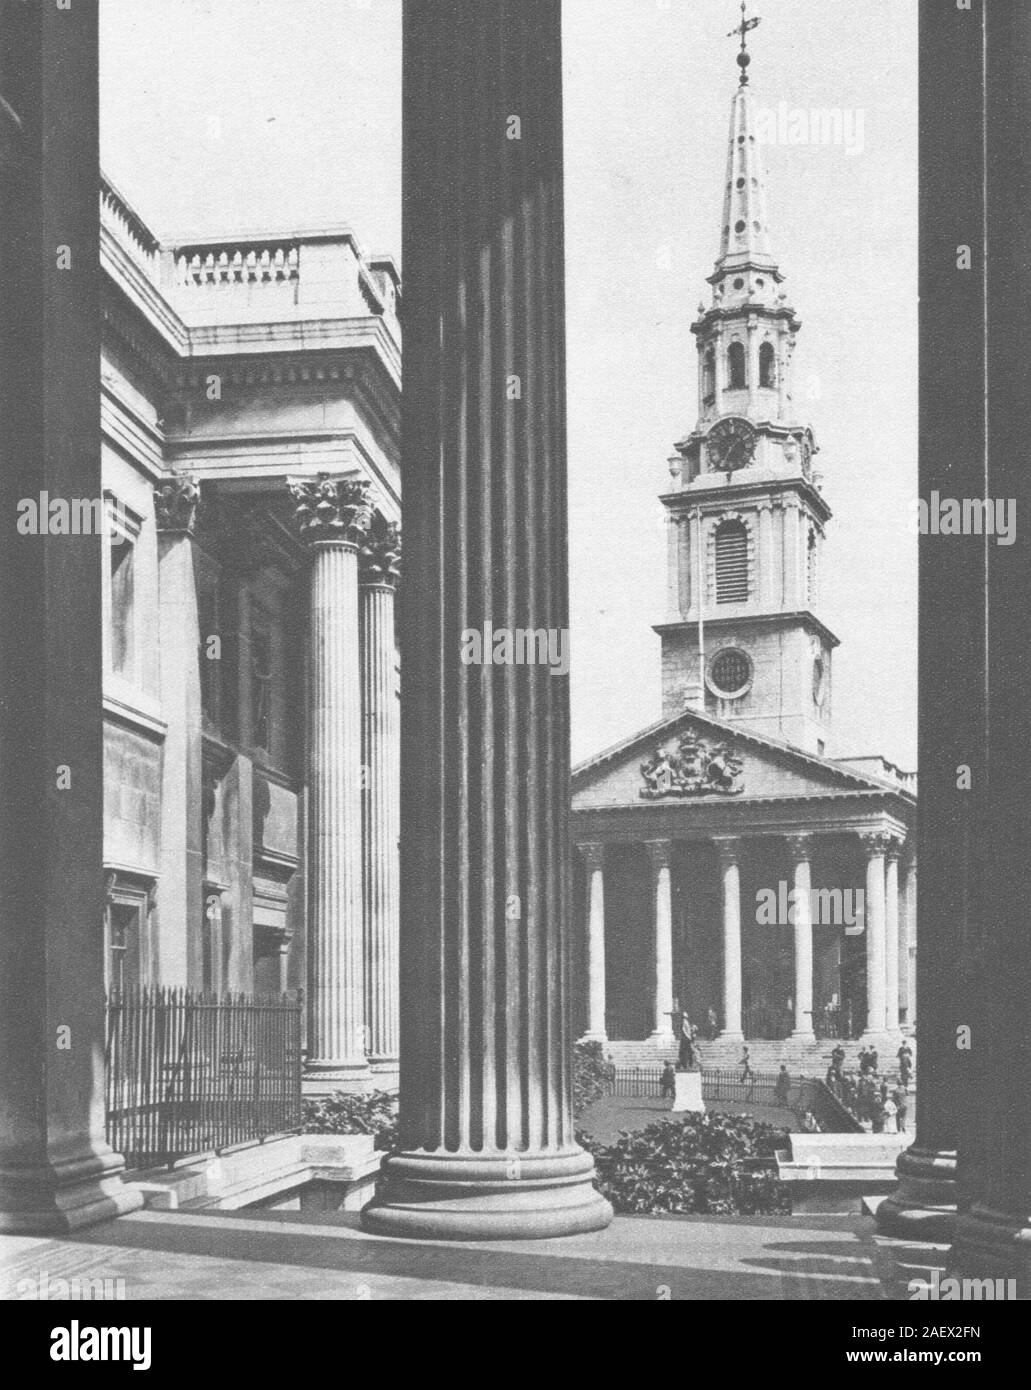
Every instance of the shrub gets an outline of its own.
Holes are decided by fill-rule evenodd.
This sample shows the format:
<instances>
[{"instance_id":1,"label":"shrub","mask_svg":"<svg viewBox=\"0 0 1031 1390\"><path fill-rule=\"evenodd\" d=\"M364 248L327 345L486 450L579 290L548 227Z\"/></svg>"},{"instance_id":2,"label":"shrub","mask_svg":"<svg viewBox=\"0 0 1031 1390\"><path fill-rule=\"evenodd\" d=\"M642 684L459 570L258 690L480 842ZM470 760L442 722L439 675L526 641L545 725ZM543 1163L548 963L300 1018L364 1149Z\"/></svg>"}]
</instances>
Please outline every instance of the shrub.
<instances>
[{"instance_id":1,"label":"shrub","mask_svg":"<svg viewBox=\"0 0 1031 1390\"><path fill-rule=\"evenodd\" d=\"M585 1109L605 1094L612 1074L612 1065L606 1061L602 1043L595 1041L579 1041L574 1044L573 1055L573 1112L576 1117L581 1116Z\"/></svg>"},{"instance_id":2,"label":"shrub","mask_svg":"<svg viewBox=\"0 0 1031 1390\"><path fill-rule=\"evenodd\" d=\"M584 1134L578 1135L579 1142L595 1156L599 1187L617 1212L728 1215L791 1214L791 1203L787 1185L777 1178L773 1156L776 1150L787 1146L787 1134L745 1115L689 1114L650 1125L639 1131L623 1132L615 1143L605 1147Z\"/></svg>"},{"instance_id":3,"label":"shrub","mask_svg":"<svg viewBox=\"0 0 1031 1390\"><path fill-rule=\"evenodd\" d=\"M391 1092L374 1091L366 1094L352 1094L337 1092L328 1097L317 1099L308 1099L303 1102L303 1132L326 1134L370 1134L375 1136L375 1148L386 1149L395 1146L397 1096Z\"/></svg>"}]
</instances>

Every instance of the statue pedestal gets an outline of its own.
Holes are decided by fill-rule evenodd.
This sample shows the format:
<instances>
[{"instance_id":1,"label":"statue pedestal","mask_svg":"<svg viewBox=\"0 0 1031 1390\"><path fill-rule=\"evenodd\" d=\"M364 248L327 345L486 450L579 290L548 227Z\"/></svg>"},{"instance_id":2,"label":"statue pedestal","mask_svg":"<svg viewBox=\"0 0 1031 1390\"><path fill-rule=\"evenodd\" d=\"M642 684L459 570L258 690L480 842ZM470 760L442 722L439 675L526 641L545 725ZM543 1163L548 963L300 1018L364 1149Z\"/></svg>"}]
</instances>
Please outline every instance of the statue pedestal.
<instances>
[{"instance_id":1,"label":"statue pedestal","mask_svg":"<svg viewBox=\"0 0 1031 1390\"><path fill-rule=\"evenodd\" d=\"M676 1071L675 1076L675 1091L672 1112L686 1111L705 1113L705 1106L702 1096L702 1077L699 1069L690 1071Z\"/></svg>"}]
</instances>

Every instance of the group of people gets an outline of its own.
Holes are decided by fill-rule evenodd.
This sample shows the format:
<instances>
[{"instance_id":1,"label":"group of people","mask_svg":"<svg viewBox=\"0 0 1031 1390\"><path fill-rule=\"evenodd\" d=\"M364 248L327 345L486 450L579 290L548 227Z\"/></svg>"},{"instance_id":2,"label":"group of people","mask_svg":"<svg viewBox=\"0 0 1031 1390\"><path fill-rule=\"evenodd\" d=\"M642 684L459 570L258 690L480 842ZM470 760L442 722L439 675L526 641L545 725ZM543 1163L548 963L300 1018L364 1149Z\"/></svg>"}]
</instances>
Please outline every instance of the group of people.
<instances>
[{"instance_id":1,"label":"group of people","mask_svg":"<svg viewBox=\"0 0 1031 1390\"><path fill-rule=\"evenodd\" d=\"M908 1042L904 1041L898 1051L898 1081L894 1084L879 1072L879 1057L876 1048L861 1048L859 1055L859 1072L844 1071L845 1051L838 1044L833 1050L825 1081L828 1087L861 1123L869 1125L873 1133L905 1133L909 1104L909 1085L913 1072L913 1054Z\"/></svg>"}]
</instances>

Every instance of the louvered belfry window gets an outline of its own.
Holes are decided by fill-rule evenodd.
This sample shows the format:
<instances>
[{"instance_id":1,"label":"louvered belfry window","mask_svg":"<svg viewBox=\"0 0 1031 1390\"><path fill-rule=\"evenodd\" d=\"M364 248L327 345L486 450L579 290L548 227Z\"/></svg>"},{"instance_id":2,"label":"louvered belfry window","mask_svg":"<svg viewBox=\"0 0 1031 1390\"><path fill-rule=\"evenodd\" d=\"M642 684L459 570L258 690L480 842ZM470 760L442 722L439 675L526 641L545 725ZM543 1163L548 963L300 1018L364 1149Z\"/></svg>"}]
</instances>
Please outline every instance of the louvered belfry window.
<instances>
[{"instance_id":1,"label":"louvered belfry window","mask_svg":"<svg viewBox=\"0 0 1031 1390\"><path fill-rule=\"evenodd\" d=\"M718 526L715 536L715 574L717 603L738 603L748 601L748 535L746 526L741 521L725 521Z\"/></svg>"}]
</instances>

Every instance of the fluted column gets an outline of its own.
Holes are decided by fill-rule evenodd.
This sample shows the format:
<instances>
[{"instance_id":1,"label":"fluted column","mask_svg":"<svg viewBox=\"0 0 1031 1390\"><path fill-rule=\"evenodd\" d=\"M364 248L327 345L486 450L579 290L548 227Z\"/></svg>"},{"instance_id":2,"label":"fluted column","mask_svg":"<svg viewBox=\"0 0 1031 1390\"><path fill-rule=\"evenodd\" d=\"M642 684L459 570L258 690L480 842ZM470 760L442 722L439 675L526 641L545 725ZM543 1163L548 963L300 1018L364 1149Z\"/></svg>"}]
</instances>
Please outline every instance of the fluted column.
<instances>
[{"instance_id":1,"label":"fluted column","mask_svg":"<svg viewBox=\"0 0 1031 1390\"><path fill-rule=\"evenodd\" d=\"M97 370L100 351L101 293L98 215L96 5L3 5L0 122L0 577L0 1217L0 1232L60 1233L140 1207L141 1193L121 1184L122 1160L105 1141L104 1070L105 1008L102 937L103 889L102 536L97 528L83 535L17 534L20 499L102 498ZM57 243L69 247L72 268L63 271L54 261Z\"/></svg>"},{"instance_id":2,"label":"fluted column","mask_svg":"<svg viewBox=\"0 0 1031 1390\"><path fill-rule=\"evenodd\" d=\"M673 1042L672 1020L673 998L672 911L670 865L672 845L669 840L646 841L653 877L654 944L653 948L654 974L654 1015L651 1039L664 1044Z\"/></svg>"},{"instance_id":3,"label":"fluted column","mask_svg":"<svg viewBox=\"0 0 1031 1390\"><path fill-rule=\"evenodd\" d=\"M404 8L405 370L402 429L406 562L399 598L402 684L400 1151L386 1157L376 1195L362 1222L378 1233L441 1238L531 1237L597 1229L612 1213L592 1185L593 1161L574 1141L571 1093L568 673L560 5L557 0L409 0ZM546 633L549 651L527 652L518 634Z\"/></svg>"},{"instance_id":4,"label":"fluted column","mask_svg":"<svg viewBox=\"0 0 1031 1390\"><path fill-rule=\"evenodd\" d=\"M976 800L966 791L952 814L966 823L978 864L969 884L973 910L963 946L965 989L959 997L970 1038L960 1060L965 1077L958 1113L960 1207L951 1269L966 1277L1015 1279L1017 1299L1031 1299L1031 1007L1031 933L1027 914L1031 891L1031 856L1028 852L1028 809L1031 804L1031 703L1028 698L1027 655L1031 629L1031 573L1026 522L1031 502L1025 445L1031 430L1031 402L1021 382L1027 359L1031 298L1027 269L1031 256L1031 230L1023 213L1031 170L1031 154L1024 144L1009 157L1014 123L1027 106L1031 65L1031 15L1025 5L985 5L987 305L986 473L982 491L956 494L1004 499L1013 527L1007 544L967 537L964 543L982 574L982 589L965 614L973 624L983 611L987 626L987 666L982 700L974 708L986 709L985 768ZM925 899L932 887L931 868L923 845ZM965 320L973 331L976 320L972 305ZM919 1093L923 1043L917 1057Z\"/></svg>"},{"instance_id":5,"label":"fluted column","mask_svg":"<svg viewBox=\"0 0 1031 1390\"><path fill-rule=\"evenodd\" d=\"M890 837L886 847L885 870L885 1028L890 1033L896 1033L899 1028L899 892L898 865L902 844L898 838Z\"/></svg>"},{"instance_id":6,"label":"fluted column","mask_svg":"<svg viewBox=\"0 0 1031 1390\"><path fill-rule=\"evenodd\" d=\"M158 554L158 628L161 707L167 726L162 752L160 817L161 870L156 952L161 984L200 987L203 975L200 935L203 909L202 732L200 676L197 655L200 642L193 535L201 489L191 476L176 475L156 485L154 507Z\"/></svg>"},{"instance_id":7,"label":"fluted column","mask_svg":"<svg viewBox=\"0 0 1031 1390\"><path fill-rule=\"evenodd\" d=\"M917 891L918 875L917 856L915 850L911 850L906 861L903 898L904 906L904 930L900 931L900 973L904 969L904 973L901 977L900 991L906 1000L906 1031L914 1032L916 1023L916 961L915 957L917 946Z\"/></svg>"},{"instance_id":8,"label":"fluted column","mask_svg":"<svg viewBox=\"0 0 1031 1390\"><path fill-rule=\"evenodd\" d=\"M723 1025L721 1036L736 1039L743 1037L741 1015L742 985L740 909L740 880L738 863L739 841L736 837L717 838L715 843L719 854L723 893Z\"/></svg>"},{"instance_id":9,"label":"fluted column","mask_svg":"<svg viewBox=\"0 0 1031 1390\"><path fill-rule=\"evenodd\" d=\"M320 478L290 480L298 532L311 549L310 590L310 678L308 735L310 972L307 1083L310 1089L333 1089L342 1083L361 1084L368 1074L364 1020L362 851L362 754L358 603L358 549L366 537L371 517L367 482Z\"/></svg>"},{"instance_id":10,"label":"fluted column","mask_svg":"<svg viewBox=\"0 0 1031 1390\"><path fill-rule=\"evenodd\" d=\"M866 940L867 994L867 1022L864 1036L871 1041L880 1042L885 1029L886 944L885 939L885 857L888 841L887 834L877 832L861 834L860 839L867 857L864 920Z\"/></svg>"},{"instance_id":11,"label":"fluted column","mask_svg":"<svg viewBox=\"0 0 1031 1390\"><path fill-rule=\"evenodd\" d=\"M594 1041L607 1042L606 1018L605 927L604 890L604 845L600 843L581 843L578 847L585 863L588 879L587 970L588 982L588 1020L584 1039Z\"/></svg>"},{"instance_id":12,"label":"fluted column","mask_svg":"<svg viewBox=\"0 0 1031 1390\"><path fill-rule=\"evenodd\" d=\"M813 985L813 946L811 908L811 837L807 835L788 836L788 844L793 863L793 886L794 894L792 912L794 927L794 1024L792 1036L804 1040L814 1040L812 1013Z\"/></svg>"},{"instance_id":13,"label":"fluted column","mask_svg":"<svg viewBox=\"0 0 1031 1390\"><path fill-rule=\"evenodd\" d=\"M359 615L362 712L363 821L362 840L364 915L365 1013L370 1063L374 1072L397 1070L399 1051L399 968L398 945L399 895L398 829L399 811L399 713L395 679L396 657L394 606L400 559L400 529L377 514L359 558Z\"/></svg>"}]
</instances>

